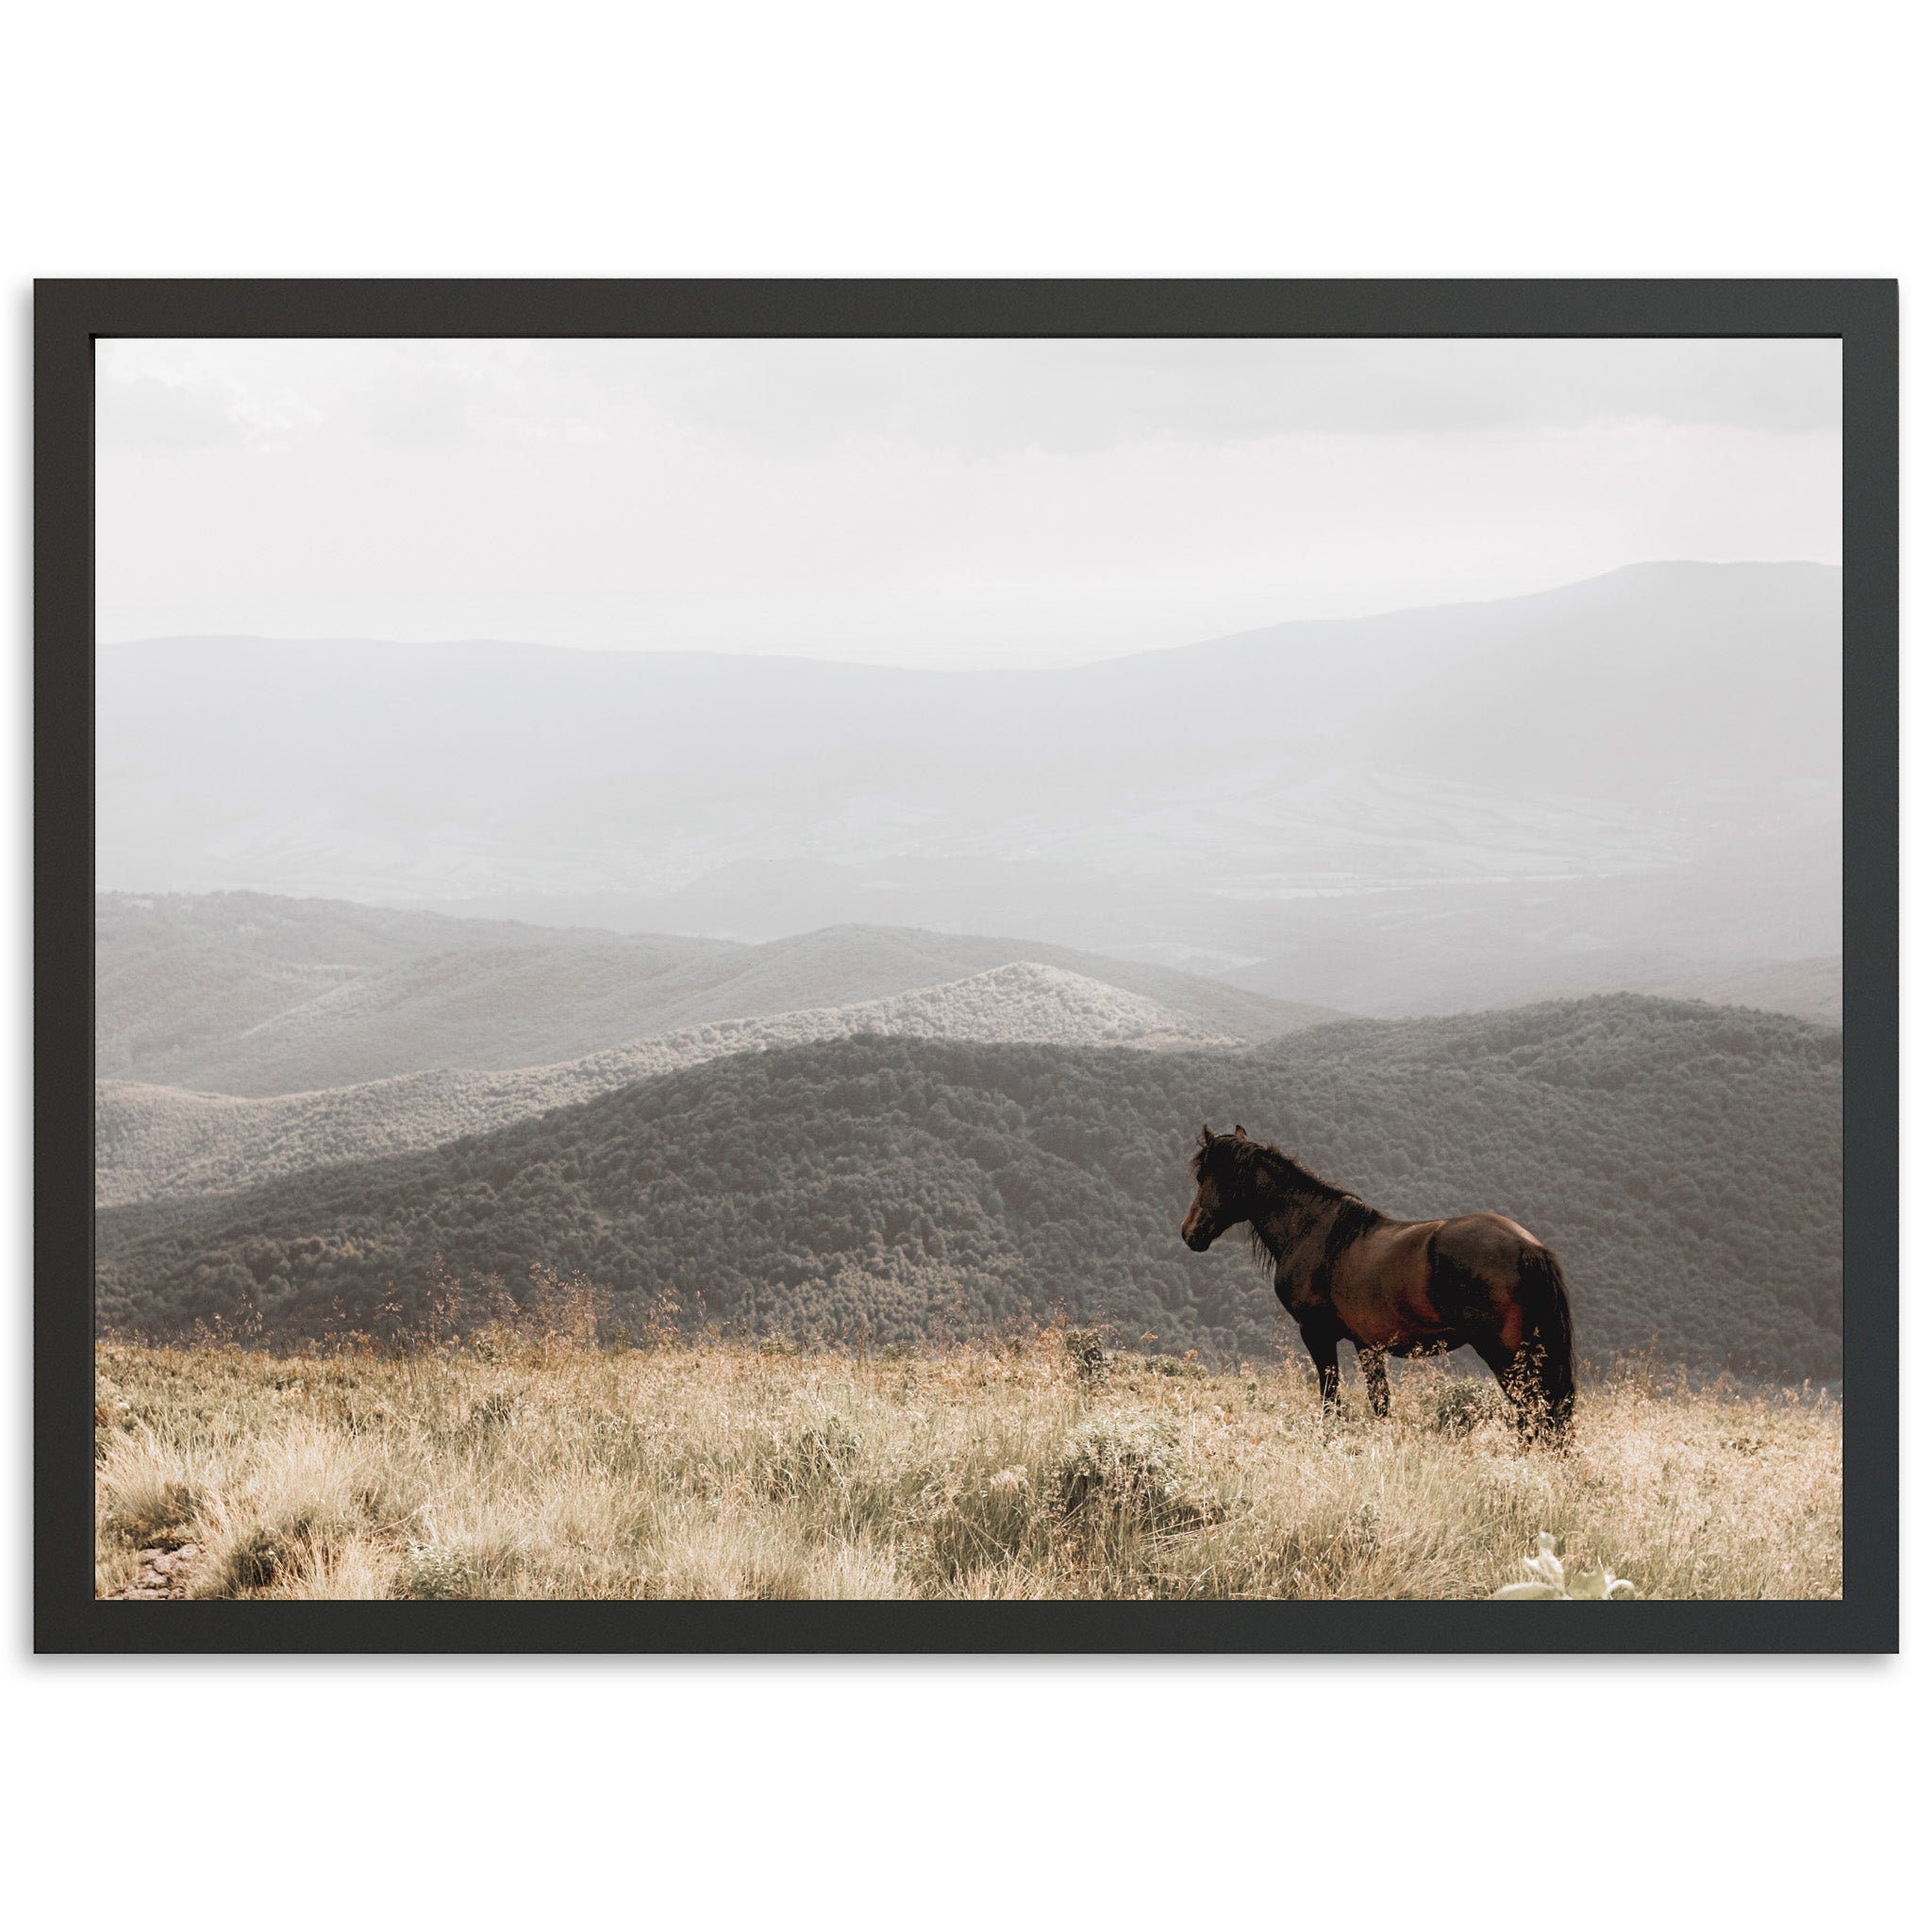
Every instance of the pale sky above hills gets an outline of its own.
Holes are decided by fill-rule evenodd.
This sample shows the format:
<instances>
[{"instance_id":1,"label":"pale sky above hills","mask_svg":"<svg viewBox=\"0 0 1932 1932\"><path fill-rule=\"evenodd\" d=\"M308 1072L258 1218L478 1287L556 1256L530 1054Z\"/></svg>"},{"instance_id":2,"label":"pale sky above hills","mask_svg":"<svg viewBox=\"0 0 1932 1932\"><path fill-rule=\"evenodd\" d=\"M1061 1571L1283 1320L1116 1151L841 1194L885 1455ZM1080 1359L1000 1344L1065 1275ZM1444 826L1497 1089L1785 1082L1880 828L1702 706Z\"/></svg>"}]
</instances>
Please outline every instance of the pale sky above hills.
<instances>
[{"instance_id":1,"label":"pale sky above hills","mask_svg":"<svg viewBox=\"0 0 1932 1932\"><path fill-rule=\"evenodd\" d=\"M1839 351L1836 341L1314 342L1244 341L107 341L98 352L98 615L102 641L189 633L438 640L486 637L598 648L728 650L938 666L1071 663L1305 618L1521 594L1653 558L1840 560Z\"/></svg>"}]
</instances>

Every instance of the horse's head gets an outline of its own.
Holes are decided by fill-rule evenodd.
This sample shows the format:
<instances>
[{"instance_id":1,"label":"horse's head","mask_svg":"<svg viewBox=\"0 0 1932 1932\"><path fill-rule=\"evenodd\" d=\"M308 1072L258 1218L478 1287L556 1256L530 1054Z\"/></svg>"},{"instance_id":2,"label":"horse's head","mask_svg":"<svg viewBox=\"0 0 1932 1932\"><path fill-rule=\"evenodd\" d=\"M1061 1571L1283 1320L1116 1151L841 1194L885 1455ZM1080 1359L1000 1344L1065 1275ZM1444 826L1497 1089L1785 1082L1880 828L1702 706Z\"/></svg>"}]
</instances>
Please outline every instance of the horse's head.
<instances>
[{"instance_id":1,"label":"horse's head","mask_svg":"<svg viewBox=\"0 0 1932 1932\"><path fill-rule=\"evenodd\" d=\"M1250 1145L1242 1128L1238 1124L1231 1135L1218 1135L1204 1124L1200 1144L1193 1157L1192 1171L1197 1182L1196 1195L1181 1229L1186 1245L1197 1252L1205 1251L1227 1228L1248 1218L1251 1211L1244 1157Z\"/></svg>"}]
</instances>

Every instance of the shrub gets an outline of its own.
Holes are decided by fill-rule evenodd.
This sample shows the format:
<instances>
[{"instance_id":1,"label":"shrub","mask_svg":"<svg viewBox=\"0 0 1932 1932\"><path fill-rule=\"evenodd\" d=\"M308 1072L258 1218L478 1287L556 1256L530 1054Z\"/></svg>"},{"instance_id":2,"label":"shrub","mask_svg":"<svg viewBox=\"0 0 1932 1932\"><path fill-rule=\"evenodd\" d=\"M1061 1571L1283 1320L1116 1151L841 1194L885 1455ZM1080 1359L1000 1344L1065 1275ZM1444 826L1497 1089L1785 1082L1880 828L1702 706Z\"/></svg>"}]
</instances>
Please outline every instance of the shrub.
<instances>
[{"instance_id":1,"label":"shrub","mask_svg":"<svg viewBox=\"0 0 1932 1932\"><path fill-rule=\"evenodd\" d=\"M270 1525L258 1525L231 1542L220 1574L221 1594L229 1595L268 1587L289 1567L291 1555L287 1539Z\"/></svg>"},{"instance_id":2,"label":"shrub","mask_svg":"<svg viewBox=\"0 0 1932 1932\"><path fill-rule=\"evenodd\" d=\"M1191 1512L1184 1492L1185 1465L1173 1424L1162 1418L1132 1416L1116 1411L1091 1418L1064 1438L1058 1462L1058 1488L1064 1514L1071 1516L1096 1509L1154 1524L1171 1523Z\"/></svg>"},{"instance_id":3,"label":"shrub","mask_svg":"<svg viewBox=\"0 0 1932 1932\"><path fill-rule=\"evenodd\" d=\"M1198 1360L1156 1354L1143 1358L1142 1366L1150 1372L1166 1376L1191 1379L1205 1379L1208 1371Z\"/></svg>"},{"instance_id":4,"label":"shrub","mask_svg":"<svg viewBox=\"0 0 1932 1932\"><path fill-rule=\"evenodd\" d=\"M1493 1383L1457 1375L1429 1389L1424 1398L1424 1414L1438 1431L1454 1438L1465 1437L1489 1421L1507 1422L1510 1414L1499 1389Z\"/></svg>"},{"instance_id":5,"label":"shrub","mask_svg":"<svg viewBox=\"0 0 1932 1932\"><path fill-rule=\"evenodd\" d=\"M480 1593L482 1574L470 1551L450 1544L434 1541L426 1543L412 1542L397 1579L397 1589L411 1599L438 1601L471 1599Z\"/></svg>"},{"instance_id":6,"label":"shrub","mask_svg":"<svg viewBox=\"0 0 1932 1932\"><path fill-rule=\"evenodd\" d=\"M1107 1357L1100 1331L1090 1328L1069 1328L1062 1334L1062 1345L1074 1367L1075 1374L1083 1381L1097 1380L1106 1373Z\"/></svg>"}]
</instances>

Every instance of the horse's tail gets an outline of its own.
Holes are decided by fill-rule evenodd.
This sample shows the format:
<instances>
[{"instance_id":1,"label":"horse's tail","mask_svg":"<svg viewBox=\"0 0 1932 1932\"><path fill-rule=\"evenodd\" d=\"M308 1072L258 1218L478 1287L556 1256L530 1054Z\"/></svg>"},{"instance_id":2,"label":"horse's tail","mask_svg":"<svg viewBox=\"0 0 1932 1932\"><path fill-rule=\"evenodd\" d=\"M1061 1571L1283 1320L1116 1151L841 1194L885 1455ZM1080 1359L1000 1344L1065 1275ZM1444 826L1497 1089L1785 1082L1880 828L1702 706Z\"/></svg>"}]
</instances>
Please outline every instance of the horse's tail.
<instances>
[{"instance_id":1,"label":"horse's tail","mask_svg":"<svg viewBox=\"0 0 1932 1932\"><path fill-rule=\"evenodd\" d=\"M1541 1412L1538 1421L1557 1441L1566 1436L1572 1421L1575 1388L1572 1317L1564 1274L1556 1254L1539 1243L1528 1248L1524 1257L1520 1279L1527 1345Z\"/></svg>"}]
</instances>

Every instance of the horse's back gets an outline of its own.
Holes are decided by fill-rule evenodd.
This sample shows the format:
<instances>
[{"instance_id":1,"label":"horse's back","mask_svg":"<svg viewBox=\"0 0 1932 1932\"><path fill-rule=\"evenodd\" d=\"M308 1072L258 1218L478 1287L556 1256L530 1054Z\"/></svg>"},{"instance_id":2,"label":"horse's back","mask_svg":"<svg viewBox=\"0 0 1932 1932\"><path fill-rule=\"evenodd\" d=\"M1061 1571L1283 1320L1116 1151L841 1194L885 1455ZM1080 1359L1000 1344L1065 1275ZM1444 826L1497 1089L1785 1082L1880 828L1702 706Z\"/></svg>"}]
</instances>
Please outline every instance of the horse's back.
<instances>
[{"instance_id":1,"label":"horse's back","mask_svg":"<svg viewBox=\"0 0 1932 1932\"><path fill-rule=\"evenodd\" d=\"M1447 1219L1437 1225L1432 1247L1437 1257L1485 1274L1497 1270L1507 1271L1511 1277L1527 1254L1542 1252L1543 1244L1526 1229L1507 1216L1493 1213L1478 1213Z\"/></svg>"}]
</instances>

